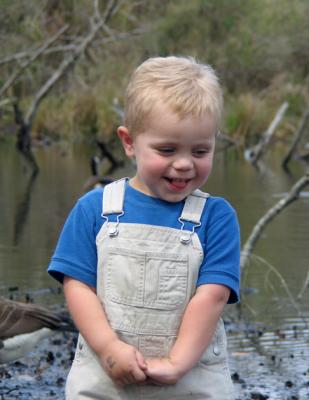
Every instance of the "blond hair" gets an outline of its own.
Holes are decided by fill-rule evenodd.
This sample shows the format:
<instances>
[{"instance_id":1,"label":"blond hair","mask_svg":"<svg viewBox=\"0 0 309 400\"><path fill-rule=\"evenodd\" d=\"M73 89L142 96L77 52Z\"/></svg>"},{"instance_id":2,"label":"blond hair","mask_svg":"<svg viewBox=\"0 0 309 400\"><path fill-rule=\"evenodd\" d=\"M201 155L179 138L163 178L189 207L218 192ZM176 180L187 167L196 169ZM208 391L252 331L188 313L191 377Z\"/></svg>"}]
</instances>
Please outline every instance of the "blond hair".
<instances>
[{"instance_id":1,"label":"blond hair","mask_svg":"<svg viewBox=\"0 0 309 400\"><path fill-rule=\"evenodd\" d=\"M134 72L127 87L125 99L125 112L124 123L131 133L137 133L142 131L153 108L158 103L162 103L179 116L181 119L189 115L195 117L202 117L208 114L213 118L218 125L221 117L223 105L223 98L221 88L216 74L211 66L199 63L193 58L169 56L170 57L158 57L150 58L141 64Z\"/></svg>"}]
</instances>

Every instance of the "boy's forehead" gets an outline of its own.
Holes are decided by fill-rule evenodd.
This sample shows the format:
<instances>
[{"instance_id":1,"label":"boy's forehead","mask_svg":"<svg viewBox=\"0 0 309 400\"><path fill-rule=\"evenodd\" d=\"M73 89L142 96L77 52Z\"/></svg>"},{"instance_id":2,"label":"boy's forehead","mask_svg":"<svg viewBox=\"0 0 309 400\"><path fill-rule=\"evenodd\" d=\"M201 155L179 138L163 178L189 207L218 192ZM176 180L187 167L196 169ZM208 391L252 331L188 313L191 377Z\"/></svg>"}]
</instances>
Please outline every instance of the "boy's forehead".
<instances>
[{"instance_id":1,"label":"boy's forehead","mask_svg":"<svg viewBox=\"0 0 309 400\"><path fill-rule=\"evenodd\" d=\"M164 105L156 105L148 116L146 124L146 128L152 125L158 125L164 127L174 126L178 127L183 126L184 128L187 126L191 127L191 128L195 126L197 128L206 126L211 130L212 126L215 130L217 126L217 121L215 117L209 113L205 113L201 116L196 116L191 113L183 114L179 112L173 110L169 107L164 107Z\"/></svg>"},{"instance_id":2,"label":"boy's forehead","mask_svg":"<svg viewBox=\"0 0 309 400\"><path fill-rule=\"evenodd\" d=\"M174 142L183 139L202 143L214 141L217 130L216 124L213 119L208 116L204 118L194 118L189 116L182 118L172 113L170 114L153 114L151 119L149 118L148 122L140 133L141 135L146 134L150 140L158 143L161 142Z\"/></svg>"},{"instance_id":3,"label":"boy's forehead","mask_svg":"<svg viewBox=\"0 0 309 400\"><path fill-rule=\"evenodd\" d=\"M185 129L187 125L189 132L193 128L202 130L206 130L208 134L217 132L218 126L217 118L209 112L205 112L201 116L190 113L186 113L172 109L172 107L162 102L156 101L150 111L141 115L137 115L135 121L135 129L129 131L134 136L144 132L155 131L159 130L163 132L165 131L182 128Z\"/></svg>"}]
</instances>

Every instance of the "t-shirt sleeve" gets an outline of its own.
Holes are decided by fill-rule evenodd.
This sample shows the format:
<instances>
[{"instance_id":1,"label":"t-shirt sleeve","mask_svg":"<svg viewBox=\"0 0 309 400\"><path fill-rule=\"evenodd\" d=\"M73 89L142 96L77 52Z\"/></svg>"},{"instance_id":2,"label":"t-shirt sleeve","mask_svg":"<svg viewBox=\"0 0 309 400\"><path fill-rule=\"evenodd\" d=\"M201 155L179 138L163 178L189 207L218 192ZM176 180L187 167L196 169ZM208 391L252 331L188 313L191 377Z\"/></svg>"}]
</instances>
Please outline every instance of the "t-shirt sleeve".
<instances>
[{"instance_id":1,"label":"t-shirt sleeve","mask_svg":"<svg viewBox=\"0 0 309 400\"><path fill-rule=\"evenodd\" d=\"M209 217L206 229L206 235L204 247L204 259L200 268L197 286L204 284L221 284L230 288L231 292L228 303L234 303L239 301L240 273L240 232L236 212L226 201L218 212L214 211Z\"/></svg>"},{"instance_id":2,"label":"t-shirt sleeve","mask_svg":"<svg viewBox=\"0 0 309 400\"><path fill-rule=\"evenodd\" d=\"M94 213L84 205L85 201L79 200L70 213L64 225L55 250L48 268L48 273L62 284L64 276L69 276L84 283L94 287L96 286L97 250L96 252L95 238L96 236L95 229L95 220Z\"/></svg>"}]
</instances>

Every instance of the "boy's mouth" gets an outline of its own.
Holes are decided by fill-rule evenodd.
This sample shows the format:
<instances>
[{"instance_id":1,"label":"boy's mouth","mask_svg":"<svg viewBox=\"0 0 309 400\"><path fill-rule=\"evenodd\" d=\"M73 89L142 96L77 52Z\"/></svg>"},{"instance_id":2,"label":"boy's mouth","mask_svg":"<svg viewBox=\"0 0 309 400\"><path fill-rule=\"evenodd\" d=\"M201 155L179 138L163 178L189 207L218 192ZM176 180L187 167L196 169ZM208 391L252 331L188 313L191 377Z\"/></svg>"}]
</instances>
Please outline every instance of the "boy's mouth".
<instances>
[{"instance_id":1,"label":"boy's mouth","mask_svg":"<svg viewBox=\"0 0 309 400\"><path fill-rule=\"evenodd\" d=\"M184 189L187 185L187 184L190 180L191 179L175 178L165 177L165 178L172 187L179 190L182 189Z\"/></svg>"}]
</instances>

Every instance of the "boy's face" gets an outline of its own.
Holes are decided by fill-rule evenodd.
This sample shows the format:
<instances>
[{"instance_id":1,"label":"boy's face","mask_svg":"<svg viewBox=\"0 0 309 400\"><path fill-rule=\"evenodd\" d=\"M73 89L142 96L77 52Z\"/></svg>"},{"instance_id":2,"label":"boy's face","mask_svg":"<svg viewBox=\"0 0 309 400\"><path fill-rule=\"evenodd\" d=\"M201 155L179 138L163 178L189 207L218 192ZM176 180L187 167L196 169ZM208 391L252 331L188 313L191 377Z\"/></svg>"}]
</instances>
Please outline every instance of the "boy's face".
<instances>
[{"instance_id":1,"label":"boy's face","mask_svg":"<svg viewBox=\"0 0 309 400\"><path fill-rule=\"evenodd\" d=\"M118 134L122 142L127 156L136 158L137 173L130 183L134 188L148 195L171 202L177 202L186 198L191 192L200 187L205 183L212 169L215 141L215 133L216 125L212 118L206 116L199 119L188 117L180 120L176 113L171 112L160 106L156 106L149 119L147 128L142 132L132 136L125 126L118 129Z\"/></svg>"}]
</instances>

